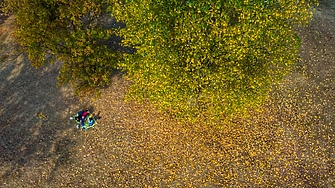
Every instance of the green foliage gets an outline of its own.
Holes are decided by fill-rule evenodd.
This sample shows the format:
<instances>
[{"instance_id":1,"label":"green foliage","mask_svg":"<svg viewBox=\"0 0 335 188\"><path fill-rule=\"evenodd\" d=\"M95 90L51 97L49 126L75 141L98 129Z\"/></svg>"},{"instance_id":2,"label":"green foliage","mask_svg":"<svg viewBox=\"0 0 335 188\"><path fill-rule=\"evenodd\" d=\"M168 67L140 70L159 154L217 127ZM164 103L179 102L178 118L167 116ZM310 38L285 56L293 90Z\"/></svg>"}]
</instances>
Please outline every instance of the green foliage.
<instances>
[{"instance_id":1,"label":"green foliage","mask_svg":"<svg viewBox=\"0 0 335 188\"><path fill-rule=\"evenodd\" d=\"M308 0L301 1L291 0L243 0L169 0L133 0L125 1L121 4L117 0L112 0L114 17L126 23L127 27L120 31L124 38L124 45L137 47L137 53L133 55L128 54L124 55L125 62L120 62L120 67L129 73L129 77L134 83L131 88L128 95L130 99L141 100L148 98L157 105L160 109L169 111L180 117L192 119L196 117L215 118L229 115L244 114L251 108L256 108L265 101L272 84L279 81L289 71L291 66L297 61L297 54L300 40L294 30L294 26L307 24L312 15L310 8L315 2Z\"/></svg>"},{"instance_id":2,"label":"green foliage","mask_svg":"<svg viewBox=\"0 0 335 188\"><path fill-rule=\"evenodd\" d=\"M119 58L118 54L100 43L107 39L114 32L113 29L104 29L99 19L111 11L106 1L94 0L27 0L23 1L19 0L5 0L5 10L14 14L16 19L17 30L15 34L18 43L22 46L33 66L38 67L42 66L46 63L52 61L61 60L63 65L60 71L59 83L70 83L77 88L76 92L84 90L82 89L90 89L104 86L109 83L110 74Z\"/></svg>"}]
</instances>

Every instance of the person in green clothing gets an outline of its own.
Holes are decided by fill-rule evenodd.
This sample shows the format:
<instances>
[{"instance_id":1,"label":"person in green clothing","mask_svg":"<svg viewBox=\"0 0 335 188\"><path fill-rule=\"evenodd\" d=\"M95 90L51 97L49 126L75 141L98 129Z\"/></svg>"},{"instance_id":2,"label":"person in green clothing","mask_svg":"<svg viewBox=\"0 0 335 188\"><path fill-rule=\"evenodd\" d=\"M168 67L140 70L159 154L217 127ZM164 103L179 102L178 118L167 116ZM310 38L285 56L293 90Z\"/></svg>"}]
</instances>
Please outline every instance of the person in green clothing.
<instances>
[{"instance_id":1,"label":"person in green clothing","mask_svg":"<svg viewBox=\"0 0 335 188\"><path fill-rule=\"evenodd\" d=\"M94 116L92 115L94 114L90 114L87 119L87 124L89 128L94 128L94 127L97 123L97 122Z\"/></svg>"},{"instance_id":2,"label":"person in green clothing","mask_svg":"<svg viewBox=\"0 0 335 188\"><path fill-rule=\"evenodd\" d=\"M94 128L94 127L97 123L97 122L94 116L88 111L90 110L83 110L81 111L80 111L76 114L70 117L71 120L75 120L77 124L77 128L82 128L80 129L85 130L89 128Z\"/></svg>"}]
</instances>

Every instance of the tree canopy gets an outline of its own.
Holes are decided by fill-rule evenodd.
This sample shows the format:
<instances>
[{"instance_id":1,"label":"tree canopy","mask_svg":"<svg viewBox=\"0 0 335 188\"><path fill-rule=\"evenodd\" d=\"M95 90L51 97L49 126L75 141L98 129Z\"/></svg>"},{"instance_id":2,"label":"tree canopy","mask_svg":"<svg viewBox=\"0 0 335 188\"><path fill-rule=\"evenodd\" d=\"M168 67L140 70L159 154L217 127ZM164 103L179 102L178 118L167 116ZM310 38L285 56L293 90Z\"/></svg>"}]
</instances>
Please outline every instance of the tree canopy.
<instances>
[{"instance_id":1,"label":"tree canopy","mask_svg":"<svg viewBox=\"0 0 335 188\"><path fill-rule=\"evenodd\" d=\"M60 83L70 83L79 91L88 91L85 89L90 89L104 86L110 82L110 75L112 71L119 59L118 53L104 45L104 41L108 40L115 30L112 27L106 28L102 21L105 15L110 15L110 8L107 1L95 0L27 0L23 1L19 0L5 0L5 10L15 15L17 28L15 35L16 40L27 54L33 66L38 67L42 66L46 63L58 60L62 61L63 65L60 71L59 79Z\"/></svg>"},{"instance_id":2,"label":"tree canopy","mask_svg":"<svg viewBox=\"0 0 335 188\"><path fill-rule=\"evenodd\" d=\"M318 2L311 0L298 1L294 0L201 0L132 0L120 2L115 0L113 6L113 16L128 26L119 32L124 38L124 45L135 46L138 52L132 55L124 54L125 61L121 62L120 66L129 73L129 77L134 83L130 89L129 98L137 100L149 99L161 109L169 111L180 117L192 118L202 116L207 118L220 117L235 114L244 114L251 108L256 108L265 101L272 84L279 81L289 71L291 66L296 62L300 40L294 29L296 26L307 24L312 15L310 8Z\"/></svg>"},{"instance_id":3,"label":"tree canopy","mask_svg":"<svg viewBox=\"0 0 335 188\"><path fill-rule=\"evenodd\" d=\"M245 114L249 109L256 108L265 101L273 83L279 82L297 60L300 40L295 31L296 26L307 24L312 16L311 7L317 4L316 0L187 0L105 0L75 0L71 1L61 0L5 0L5 10L13 12L16 17L17 30L16 37L34 66L39 67L50 61L59 60L63 62L59 78L60 83L70 83L80 90L108 85L113 68L121 68L133 82L128 95L129 99L140 100L148 99L160 109L184 118L194 119L194 117L219 118L234 114ZM136 54L120 54L105 45L113 33L123 37L123 47L136 47ZM101 20L109 14L127 25L124 29L117 30L112 27L107 27Z\"/></svg>"}]
</instances>

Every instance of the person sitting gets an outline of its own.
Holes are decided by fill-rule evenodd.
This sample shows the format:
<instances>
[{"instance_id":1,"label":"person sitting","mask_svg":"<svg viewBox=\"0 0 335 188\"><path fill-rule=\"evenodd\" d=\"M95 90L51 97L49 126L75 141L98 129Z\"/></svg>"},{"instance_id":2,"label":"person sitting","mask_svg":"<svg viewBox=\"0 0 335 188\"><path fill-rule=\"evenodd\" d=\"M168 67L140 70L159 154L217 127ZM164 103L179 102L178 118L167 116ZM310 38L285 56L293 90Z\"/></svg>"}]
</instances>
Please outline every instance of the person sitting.
<instances>
[{"instance_id":1,"label":"person sitting","mask_svg":"<svg viewBox=\"0 0 335 188\"><path fill-rule=\"evenodd\" d=\"M87 109L88 110L84 110L80 111L76 114L70 117L70 119L74 119L75 120L77 124L77 128L81 128L80 127L84 130L85 130L85 122L87 118L90 114L89 110Z\"/></svg>"},{"instance_id":2,"label":"person sitting","mask_svg":"<svg viewBox=\"0 0 335 188\"><path fill-rule=\"evenodd\" d=\"M88 126L89 126L93 128L95 125L96 121L93 115L91 114L90 114L87 120L88 124Z\"/></svg>"}]
</instances>

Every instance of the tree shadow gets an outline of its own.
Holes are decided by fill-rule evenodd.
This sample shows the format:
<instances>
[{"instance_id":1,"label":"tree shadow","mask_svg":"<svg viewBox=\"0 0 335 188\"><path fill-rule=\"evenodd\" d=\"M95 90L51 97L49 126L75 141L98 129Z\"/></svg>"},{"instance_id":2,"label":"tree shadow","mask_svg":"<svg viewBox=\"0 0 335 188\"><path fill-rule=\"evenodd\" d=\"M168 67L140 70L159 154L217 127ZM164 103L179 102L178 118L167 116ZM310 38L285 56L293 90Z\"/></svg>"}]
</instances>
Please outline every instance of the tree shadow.
<instances>
[{"instance_id":1,"label":"tree shadow","mask_svg":"<svg viewBox=\"0 0 335 188\"><path fill-rule=\"evenodd\" d=\"M7 20L9 16L5 15L3 13L2 14L0 10L0 24L2 24Z\"/></svg>"},{"instance_id":2,"label":"tree shadow","mask_svg":"<svg viewBox=\"0 0 335 188\"><path fill-rule=\"evenodd\" d=\"M104 45L108 46L106 47L112 50L121 52L130 54L134 54L136 52L136 48L132 47L125 46L121 45L122 43L123 38L115 35L111 35L109 39L102 41L99 42L103 45Z\"/></svg>"},{"instance_id":3,"label":"tree shadow","mask_svg":"<svg viewBox=\"0 0 335 188\"><path fill-rule=\"evenodd\" d=\"M61 64L57 63L49 65L37 70L31 66L23 53L19 55L7 52L13 50L13 46L1 41L1 49L8 55L0 60L0 161L0 182L11 182L21 178L23 183L38 181L40 174L36 171L46 163L53 163L57 166L65 165L71 160L70 149L78 143L68 135L75 131L75 126L71 126L68 113L71 112L76 101L70 89L66 87L57 88L56 85L58 72L60 68ZM31 176L24 178L28 172ZM52 171L58 170L56 166Z\"/></svg>"},{"instance_id":4,"label":"tree shadow","mask_svg":"<svg viewBox=\"0 0 335 188\"><path fill-rule=\"evenodd\" d=\"M123 38L114 34L112 34L108 39L100 41L100 44L105 45L110 49L116 51L118 51L124 53L133 54L136 52L136 48L135 48L131 46L123 46L122 43ZM111 28L117 29L121 29L126 27L126 24L122 22L117 22L115 18L114 18L109 14L105 14L100 20L100 22L101 26L105 29L113 29Z\"/></svg>"},{"instance_id":5,"label":"tree shadow","mask_svg":"<svg viewBox=\"0 0 335 188\"><path fill-rule=\"evenodd\" d=\"M56 88L56 85L58 73L61 66L60 61L53 64L47 65L37 70L32 67L24 54L15 54L16 46L6 40L9 38L7 31L0 33L0 50L1 54L0 59L0 152L0 181L11 185L19 179L21 184L25 186L32 186L37 185L31 182L39 182L41 168L48 172L47 183L51 183L57 174L59 168L66 166L73 162L75 154L72 150L78 143L78 138L73 138L69 136L77 131L74 123L70 121L69 117L78 110L89 108L92 113L95 113L93 106L88 104L90 102L81 102L73 96L73 91L67 87ZM0 17L0 24L5 22L8 17ZM120 45L116 44L115 50L123 49ZM115 24L114 26L120 27L123 25ZM99 111L97 116L101 117ZM44 164L48 164L45 168Z\"/></svg>"}]
</instances>

